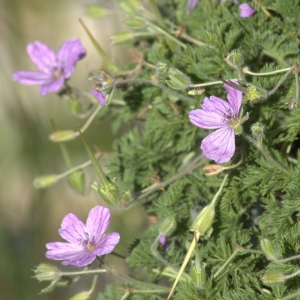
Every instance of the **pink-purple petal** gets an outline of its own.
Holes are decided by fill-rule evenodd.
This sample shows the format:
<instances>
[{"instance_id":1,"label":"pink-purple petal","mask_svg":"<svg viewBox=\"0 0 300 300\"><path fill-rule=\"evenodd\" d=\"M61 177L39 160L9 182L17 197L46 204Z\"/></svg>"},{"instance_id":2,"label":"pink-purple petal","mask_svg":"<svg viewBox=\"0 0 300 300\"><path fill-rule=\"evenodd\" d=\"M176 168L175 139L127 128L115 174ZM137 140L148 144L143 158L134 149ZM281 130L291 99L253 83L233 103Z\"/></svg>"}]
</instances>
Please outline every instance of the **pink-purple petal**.
<instances>
[{"instance_id":1,"label":"pink-purple petal","mask_svg":"<svg viewBox=\"0 0 300 300\"><path fill-rule=\"evenodd\" d=\"M39 72L23 71L20 71L13 73L13 79L18 82L22 84L29 85L39 85L44 84L50 81L52 77L52 75L47 74Z\"/></svg>"},{"instance_id":2,"label":"pink-purple petal","mask_svg":"<svg viewBox=\"0 0 300 300\"><path fill-rule=\"evenodd\" d=\"M61 229L59 229L59 234L66 240L71 243L77 244L86 238L85 231L85 224L75 215L71 213L69 213L63 220L61 225Z\"/></svg>"},{"instance_id":3,"label":"pink-purple petal","mask_svg":"<svg viewBox=\"0 0 300 300\"><path fill-rule=\"evenodd\" d=\"M203 140L201 144L201 148L205 156L219 163L224 163L230 160L234 154L235 150L235 134L233 128L229 127L225 127L217 130L207 136Z\"/></svg>"},{"instance_id":4,"label":"pink-purple petal","mask_svg":"<svg viewBox=\"0 0 300 300\"><path fill-rule=\"evenodd\" d=\"M101 206L97 206L91 210L88 216L86 224L86 229L88 233L89 234L94 236L94 240L96 244L98 244L103 235L108 228L110 223L110 210L107 208Z\"/></svg>"},{"instance_id":5,"label":"pink-purple petal","mask_svg":"<svg viewBox=\"0 0 300 300\"><path fill-rule=\"evenodd\" d=\"M222 116L227 115L230 110L230 106L228 102L220 98L215 96L211 96L210 98L205 98L203 103L201 107L202 107L203 110L212 111L217 113Z\"/></svg>"},{"instance_id":6,"label":"pink-purple petal","mask_svg":"<svg viewBox=\"0 0 300 300\"><path fill-rule=\"evenodd\" d=\"M56 54L54 50L48 46L38 41L36 41L33 43L28 45L27 47L27 51L31 59L38 69L44 73L48 74L52 74L53 66L56 66L57 62L56 61Z\"/></svg>"},{"instance_id":7,"label":"pink-purple petal","mask_svg":"<svg viewBox=\"0 0 300 300\"><path fill-rule=\"evenodd\" d=\"M248 18L252 16L256 11L256 10L252 8L249 4L245 3L244 3L239 6L240 12L240 17L244 18Z\"/></svg>"},{"instance_id":8,"label":"pink-purple petal","mask_svg":"<svg viewBox=\"0 0 300 300\"><path fill-rule=\"evenodd\" d=\"M55 93L53 92L58 92L60 89L64 84L64 78L62 77L60 77L56 79L53 79L53 81L46 83L41 86L40 91L41 96L45 96L46 94L50 92Z\"/></svg>"},{"instance_id":9,"label":"pink-purple petal","mask_svg":"<svg viewBox=\"0 0 300 300\"><path fill-rule=\"evenodd\" d=\"M105 101L107 96L108 95L103 92L99 91L95 89L92 89L92 93L98 100L101 106L105 106L106 102Z\"/></svg>"},{"instance_id":10,"label":"pink-purple petal","mask_svg":"<svg viewBox=\"0 0 300 300\"><path fill-rule=\"evenodd\" d=\"M98 256L111 253L115 247L119 242L120 241L120 237L119 233L115 232L113 232L106 235L106 236L102 238L97 246L94 250L93 252Z\"/></svg>"},{"instance_id":11,"label":"pink-purple petal","mask_svg":"<svg viewBox=\"0 0 300 300\"><path fill-rule=\"evenodd\" d=\"M227 88L228 93L227 97L230 104L231 110L233 116L238 117L240 108L242 103L243 93L240 91L231 87L231 86L225 84L224 86L226 90ZM233 81L231 82L238 85L238 82L235 82Z\"/></svg>"},{"instance_id":12,"label":"pink-purple petal","mask_svg":"<svg viewBox=\"0 0 300 300\"><path fill-rule=\"evenodd\" d=\"M90 264L96 259L96 254L92 252L80 252L82 253L78 253L78 255L71 258L71 259L63 261L62 264L63 265L72 265L79 268Z\"/></svg>"},{"instance_id":13,"label":"pink-purple petal","mask_svg":"<svg viewBox=\"0 0 300 300\"><path fill-rule=\"evenodd\" d=\"M60 48L57 54L57 58L59 62L61 68L62 68L64 75L65 78L69 78L72 74L74 71L76 63L86 55L86 50L83 46L80 40L75 38L74 38L67 40Z\"/></svg>"},{"instance_id":14,"label":"pink-purple petal","mask_svg":"<svg viewBox=\"0 0 300 300\"><path fill-rule=\"evenodd\" d=\"M209 111L198 109L189 112L189 114L190 122L194 125L201 128L208 129L217 129L222 127L227 126L226 119L225 121L224 116L218 114L218 113L211 111Z\"/></svg>"},{"instance_id":15,"label":"pink-purple petal","mask_svg":"<svg viewBox=\"0 0 300 300\"><path fill-rule=\"evenodd\" d=\"M196 7L199 1L200 0L189 0L188 3L188 10L190 14L191 12L192 11L196 8Z\"/></svg>"}]
</instances>

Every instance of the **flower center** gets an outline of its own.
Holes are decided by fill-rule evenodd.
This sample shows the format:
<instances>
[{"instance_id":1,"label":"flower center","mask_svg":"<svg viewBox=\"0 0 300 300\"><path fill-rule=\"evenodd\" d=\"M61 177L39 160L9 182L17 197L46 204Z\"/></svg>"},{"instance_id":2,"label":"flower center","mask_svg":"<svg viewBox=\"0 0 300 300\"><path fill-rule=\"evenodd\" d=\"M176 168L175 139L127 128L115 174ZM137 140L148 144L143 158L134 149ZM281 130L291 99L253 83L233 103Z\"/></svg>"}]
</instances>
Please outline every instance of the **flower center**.
<instances>
[{"instance_id":1,"label":"flower center","mask_svg":"<svg viewBox=\"0 0 300 300\"><path fill-rule=\"evenodd\" d=\"M53 71L54 76L56 79L60 78L63 74L63 73L60 69L59 70L56 66Z\"/></svg>"},{"instance_id":2,"label":"flower center","mask_svg":"<svg viewBox=\"0 0 300 300\"><path fill-rule=\"evenodd\" d=\"M240 123L239 119L235 118L231 118L229 124L230 127L235 128L240 125Z\"/></svg>"},{"instance_id":3,"label":"flower center","mask_svg":"<svg viewBox=\"0 0 300 300\"><path fill-rule=\"evenodd\" d=\"M85 248L88 252L92 252L96 247L95 242L94 244L93 238L90 238L89 234L85 232L85 239L83 239L82 238L81 243Z\"/></svg>"}]
</instances>

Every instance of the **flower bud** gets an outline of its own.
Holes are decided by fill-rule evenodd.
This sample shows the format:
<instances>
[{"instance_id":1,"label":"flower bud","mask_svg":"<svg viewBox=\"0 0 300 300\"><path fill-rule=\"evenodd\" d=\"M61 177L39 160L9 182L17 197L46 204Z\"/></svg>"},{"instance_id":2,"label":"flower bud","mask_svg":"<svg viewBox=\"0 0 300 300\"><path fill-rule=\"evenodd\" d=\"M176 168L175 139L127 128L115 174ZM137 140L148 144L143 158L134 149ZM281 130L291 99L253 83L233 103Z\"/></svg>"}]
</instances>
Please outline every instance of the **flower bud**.
<instances>
[{"instance_id":1,"label":"flower bud","mask_svg":"<svg viewBox=\"0 0 300 300\"><path fill-rule=\"evenodd\" d=\"M182 72L175 68L169 68L168 72L168 76L170 80L166 80L167 85L171 88L176 89L184 89L188 88L191 83L191 82L190 78L186 75L182 73Z\"/></svg>"},{"instance_id":2,"label":"flower bud","mask_svg":"<svg viewBox=\"0 0 300 300\"><path fill-rule=\"evenodd\" d=\"M86 185L84 172L81 170L79 170L72 173L68 176L68 181L72 189L76 192L80 194L83 194L85 191L85 187Z\"/></svg>"},{"instance_id":3,"label":"flower bud","mask_svg":"<svg viewBox=\"0 0 300 300\"><path fill-rule=\"evenodd\" d=\"M35 274L34 277L41 282L42 281L51 281L58 280L60 277L60 270L54 266L47 264L43 263L39 265L38 265L34 271Z\"/></svg>"},{"instance_id":4,"label":"flower bud","mask_svg":"<svg viewBox=\"0 0 300 300\"><path fill-rule=\"evenodd\" d=\"M88 300L90 295L90 293L88 292L83 292L79 293L68 299L71 300Z\"/></svg>"},{"instance_id":5,"label":"flower bud","mask_svg":"<svg viewBox=\"0 0 300 300\"><path fill-rule=\"evenodd\" d=\"M261 246L262 250L266 256L269 260L277 260L277 255L274 247L271 241L267 239L263 239L262 241L261 239Z\"/></svg>"},{"instance_id":6,"label":"flower bud","mask_svg":"<svg viewBox=\"0 0 300 300\"><path fill-rule=\"evenodd\" d=\"M112 45L121 44L123 44L133 40L134 36L135 35L131 32L121 32L111 35L110 39L112 43Z\"/></svg>"},{"instance_id":7,"label":"flower bud","mask_svg":"<svg viewBox=\"0 0 300 300\"><path fill-rule=\"evenodd\" d=\"M125 189L123 190L122 191L122 201L127 202L131 201L132 199L132 195L131 190Z\"/></svg>"},{"instance_id":8,"label":"flower bud","mask_svg":"<svg viewBox=\"0 0 300 300\"><path fill-rule=\"evenodd\" d=\"M241 53L236 50L234 50L227 55L226 60L229 64L236 68L241 67L244 63L244 59Z\"/></svg>"},{"instance_id":9,"label":"flower bud","mask_svg":"<svg viewBox=\"0 0 300 300\"><path fill-rule=\"evenodd\" d=\"M58 131L54 132L49 136L49 140L53 142L63 142L67 141L72 140L77 137L78 134L72 130L68 130L64 131Z\"/></svg>"},{"instance_id":10,"label":"flower bud","mask_svg":"<svg viewBox=\"0 0 300 300\"><path fill-rule=\"evenodd\" d=\"M96 182L95 182L91 185L92 189L98 193L108 205L114 208L118 208L121 206L122 200L118 188L113 182L109 180L109 182L105 185L101 185L100 183Z\"/></svg>"},{"instance_id":11,"label":"flower bud","mask_svg":"<svg viewBox=\"0 0 300 300\"><path fill-rule=\"evenodd\" d=\"M159 230L160 235L164 235L167 236L171 235L176 228L177 225L176 222L175 218L173 216L169 216L164 219L160 225Z\"/></svg>"},{"instance_id":12,"label":"flower bud","mask_svg":"<svg viewBox=\"0 0 300 300\"><path fill-rule=\"evenodd\" d=\"M156 73L160 74L164 74L168 72L170 68L170 66L168 62L166 61L161 61L157 63L156 66Z\"/></svg>"},{"instance_id":13,"label":"flower bud","mask_svg":"<svg viewBox=\"0 0 300 300\"><path fill-rule=\"evenodd\" d=\"M288 107L290 110L294 109L298 107L298 102L297 98L292 98L285 102L286 105L288 105Z\"/></svg>"},{"instance_id":14,"label":"flower bud","mask_svg":"<svg viewBox=\"0 0 300 300\"><path fill-rule=\"evenodd\" d=\"M86 12L89 17L96 18L102 18L108 15L109 13L109 12L106 8L96 5L88 5L86 9Z\"/></svg>"},{"instance_id":15,"label":"flower bud","mask_svg":"<svg viewBox=\"0 0 300 300\"><path fill-rule=\"evenodd\" d=\"M141 19L133 18L134 19L130 19L125 21L125 25L131 29L135 30L136 29L140 29L146 26L146 22L145 21Z\"/></svg>"},{"instance_id":16,"label":"flower bud","mask_svg":"<svg viewBox=\"0 0 300 300\"><path fill-rule=\"evenodd\" d=\"M113 83L114 83L113 79L109 73L104 70L100 70L92 74L88 79L91 80L95 81L92 88L100 92L109 93L110 93L113 87Z\"/></svg>"},{"instance_id":17,"label":"flower bud","mask_svg":"<svg viewBox=\"0 0 300 300\"><path fill-rule=\"evenodd\" d=\"M205 269L206 265L206 263L200 263L200 266L193 265L191 268L190 272L192 280L197 289L203 289L205 285L206 277Z\"/></svg>"},{"instance_id":18,"label":"flower bud","mask_svg":"<svg viewBox=\"0 0 300 300\"><path fill-rule=\"evenodd\" d=\"M68 98L67 103L67 105L72 114L76 115L80 115L82 112L82 107L80 102L76 99Z\"/></svg>"},{"instance_id":19,"label":"flower bud","mask_svg":"<svg viewBox=\"0 0 300 300\"><path fill-rule=\"evenodd\" d=\"M285 279L285 275L279 272L267 272L269 273L265 273L261 278L262 283L268 286L276 285L284 283Z\"/></svg>"},{"instance_id":20,"label":"flower bud","mask_svg":"<svg viewBox=\"0 0 300 300\"><path fill-rule=\"evenodd\" d=\"M215 209L213 205L206 205L195 219L190 228L189 231L193 232L197 232L201 235L203 235L211 228L215 213Z\"/></svg>"},{"instance_id":21,"label":"flower bud","mask_svg":"<svg viewBox=\"0 0 300 300\"><path fill-rule=\"evenodd\" d=\"M253 136L260 139L262 138L264 133L265 127L262 123L258 122L256 123L254 123L251 127L251 131Z\"/></svg>"},{"instance_id":22,"label":"flower bud","mask_svg":"<svg viewBox=\"0 0 300 300\"><path fill-rule=\"evenodd\" d=\"M57 176L55 175L44 175L46 176L41 176L34 179L33 186L38 189L42 188L46 188L52 185L57 182Z\"/></svg>"},{"instance_id":23,"label":"flower bud","mask_svg":"<svg viewBox=\"0 0 300 300\"><path fill-rule=\"evenodd\" d=\"M141 8L141 4L139 0L119 0L118 3L121 9L126 13L130 15L131 14L136 14L136 10L139 10Z\"/></svg>"},{"instance_id":24,"label":"flower bud","mask_svg":"<svg viewBox=\"0 0 300 300\"><path fill-rule=\"evenodd\" d=\"M250 104L254 104L265 100L267 99L267 92L266 90L255 86L256 85L250 84L247 87L247 91L244 96L243 100L245 101L249 101Z\"/></svg>"}]
</instances>

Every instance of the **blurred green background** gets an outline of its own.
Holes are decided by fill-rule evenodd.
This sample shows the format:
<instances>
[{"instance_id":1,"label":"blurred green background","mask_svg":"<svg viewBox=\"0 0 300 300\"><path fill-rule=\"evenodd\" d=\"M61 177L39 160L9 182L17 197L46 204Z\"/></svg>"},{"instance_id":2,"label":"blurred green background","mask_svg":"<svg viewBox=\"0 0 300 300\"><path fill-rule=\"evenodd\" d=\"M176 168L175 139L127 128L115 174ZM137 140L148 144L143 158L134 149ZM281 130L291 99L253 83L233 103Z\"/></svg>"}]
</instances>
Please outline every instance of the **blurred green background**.
<instances>
[{"instance_id":1,"label":"blurred green background","mask_svg":"<svg viewBox=\"0 0 300 300\"><path fill-rule=\"evenodd\" d=\"M53 93L41 98L38 86L25 86L12 81L12 73L19 70L37 71L26 51L26 46L37 39L57 50L64 41L73 37L79 38L87 49L87 57L78 63L74 74L68 83L73 86L87 91L91 88L87 78L89 72L100 68L102 62L77 19L82 18L108 54L124 64L129 60L130 52L121 47L112 47L109 42L109 36L122 30L122 22L126 16L117 10L117 0L105 1L94 1L54 0L50 1L32 0L0 0L0 67L0 96L1 100L0 118L1 162L0 185L0 300L23 299L68 299L77 293L90 288L92 277L86 276L74 285L63 288L58 288L49 294L38 295L41 289L46 288L47 282L40 283L34 278L32 269L42 262L50 262L64 270L76 270L72 267L66 268L56 261L48 261L45 257L45 243L53 241L62 241L57 231L66 213L73 212L85 221L90 209L97 205L104 205L98 195L88 189L86 195L82 196L75 193L68 185L65 179L45 190L36 190L32 184L35 177L46 174L59 173L66 171L59 147L47 139L52 130L50 119L54 120L59 129L76 129L77 124L82 125L84 121L72 116L63 101ZM112 219L109 231L119 231L121 235L121 242L115 250L125 256L129 244L144 231L148 223L147 216L141 207L125 213L112 211ZM114 136L111 131L109 117L103 120L94 122L86 132L86 137L90 145L95 145L105 152L110 152ZM85 14L85 7L90 4L99 4L115 10L115 12L101 20L92 20ZM66 144L75 165L86 162L87 155L81 142L79 138ZM119 271L125 273L129 272L128 268L122 260L111 255L108 259L114 263ZM97 290L100 291L106 283L115 280L111 276L99 275ZM87 183L91 183L96 177L93 167L86 169ZM97 299L95 291L91 299ZM102 161L105 165L105 156Z\"/></svg>"}]
</instances>

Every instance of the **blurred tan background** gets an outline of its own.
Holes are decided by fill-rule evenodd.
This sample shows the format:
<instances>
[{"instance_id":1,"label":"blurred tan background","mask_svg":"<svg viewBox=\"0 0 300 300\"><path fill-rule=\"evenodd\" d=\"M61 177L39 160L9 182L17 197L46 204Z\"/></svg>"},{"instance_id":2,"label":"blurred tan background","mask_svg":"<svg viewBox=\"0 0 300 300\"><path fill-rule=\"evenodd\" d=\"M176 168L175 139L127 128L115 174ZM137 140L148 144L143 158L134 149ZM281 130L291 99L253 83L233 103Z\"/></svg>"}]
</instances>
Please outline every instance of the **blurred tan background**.
<instances>
[{"instance_id":1,"label":"blurred tan background","mask_svg":"<svg viewBox=\"0 0 300 300\"><path fill-rule=\"evenodd\" d=\"M0 169L0 300L24 299L28 300L39 299L68 299L80 291L89 289L92 278L87 276L73 286L56 289L49 294L38 295L41 289L46 287L47 283L39 283L34 279L32 269L42 262L50 262L64 270L76 270L72 267L62 267L60 262L50 261L45 258L45 243L53 241L63 241L57 233L63 217L71 211L85 221L89 210L96 205L104 205L100 198L92 191L83 197L72 191L65 179L45 190L36 190L32 184L34 178L43 174L60 173L66 171L59 147L47 139L52 130L50 117L60 129L76 129L77 124L81 125L84 121L76 118L70 114L66 106L58 96L51 94L41 98L38 86L26 86L12 81L12 73L19 70L37 71L26 51L26 45L38 40L57 50L64 41L73 37L79 38L87 50L87 56L77 64L76 70L69 83L80 89L89 90L90 84L87 79L87 73L101 67L102 62L77 19L82 18L108 54L124 64L129 60L130 51L109 44L109 36L122 30L122 21L126 16L117 10L118 6L116 0L89 1L85 0L53 0L49 1L35 0L0 0ZM146 213L140 207L122 214L113 211L110 231L119 231L121 235L121 242L115 250L119 253L126 255L127 248L134 238L139 237L148 224ZM96 144L102 151L109 152L114 137L110 129L109 117L100 122L95 121L85 133L90 144ZM92 20L85 14L85 7L90 4L99 4L117 11L102 20ZM66 143L75 165L86 162L87 156L80 139ZM127 268L121 259L111 256L110 258L122 272L128 272ZM102 290L104 283L114 279L102 274L98 280L98 290ZM96 177L92 167L87 169L87 181L91 182ZM96 299L96 292L91 299Z\"/></svg>"}]
</instances>

